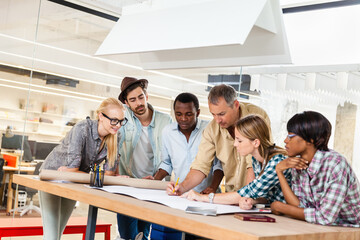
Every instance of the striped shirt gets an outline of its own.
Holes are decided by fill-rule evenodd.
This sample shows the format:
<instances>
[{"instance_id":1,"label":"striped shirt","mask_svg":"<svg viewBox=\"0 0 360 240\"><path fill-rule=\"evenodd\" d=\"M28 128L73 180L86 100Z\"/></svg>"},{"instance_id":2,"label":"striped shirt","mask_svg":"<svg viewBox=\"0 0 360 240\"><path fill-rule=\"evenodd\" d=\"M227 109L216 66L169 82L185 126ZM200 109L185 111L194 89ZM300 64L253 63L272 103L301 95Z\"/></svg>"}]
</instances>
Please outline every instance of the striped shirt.
<instances>
[{"instance_id":1,"label":"striped shirt","mask_svg":"<svg viewBox=\"0 0 360 240\"><path fill-rule=\"evenodd\" d=\"M359 182L345 158L340 154L332 150L328 151L322 151L318 150L315 154L309 166L306 170L298 170L292 169L293 176L292 189L300 201L299 207L304 208L305 219L307 222L316 223L323 225L337 225L349 227L360 227L360 187Z\"/></svg>"},{"instance_id":2,"label":"striped shirt","mask_svg":"<svg viewBox=\"0 0 360 240\"><path fill-rule=\"evenodd\" d=\"M262 169L262 165L252 156L252 163L254 172L256 178L250 183L239 190L238 189L238 193L243 197L247 197L255 199L260 198L266 198L270 203L274 201L278 201L285 202L284 197L282 192L277 174L275 168L277 164L286 158L283 154L278 154L273 156L265 167L264 172L259 176ZM284 171L284 175L288 182L291 187L291 170L289 169Z\"/></svg>"}]
</instances>

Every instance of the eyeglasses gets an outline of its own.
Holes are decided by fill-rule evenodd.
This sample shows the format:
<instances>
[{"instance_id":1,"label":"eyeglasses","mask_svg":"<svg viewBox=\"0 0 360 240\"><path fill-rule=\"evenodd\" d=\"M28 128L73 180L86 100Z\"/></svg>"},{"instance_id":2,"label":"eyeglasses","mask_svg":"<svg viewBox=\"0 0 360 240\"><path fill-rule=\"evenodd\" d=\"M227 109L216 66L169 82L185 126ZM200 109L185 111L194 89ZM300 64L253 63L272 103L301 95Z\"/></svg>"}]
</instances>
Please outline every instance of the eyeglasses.
<instances>
[{"instance_id":1,"label":"eyeglasses","mask_svg":"<svg viewBox=\"0 0 360 240\"><path fill-rule=\"evenodd\" d=\"M110 125L115 126L119 123L120 123L120 126L124 126L128 121L128 120L125 116L125 118L121 120L115 119L113 119L107 116L106 114L102 113L103 116L110 120Z\"/></svg>"},{"instance_id":2,"label":"eyeglasses","mask_svg":"<svg viewBox=\"0 0 360 240\"><path fill-rule=\"evenodd\" d=\"M298 135L296 134L288 134L286 138L286 139L290 139L289 140L294 137Z\"/></svg>"}]
</instances>

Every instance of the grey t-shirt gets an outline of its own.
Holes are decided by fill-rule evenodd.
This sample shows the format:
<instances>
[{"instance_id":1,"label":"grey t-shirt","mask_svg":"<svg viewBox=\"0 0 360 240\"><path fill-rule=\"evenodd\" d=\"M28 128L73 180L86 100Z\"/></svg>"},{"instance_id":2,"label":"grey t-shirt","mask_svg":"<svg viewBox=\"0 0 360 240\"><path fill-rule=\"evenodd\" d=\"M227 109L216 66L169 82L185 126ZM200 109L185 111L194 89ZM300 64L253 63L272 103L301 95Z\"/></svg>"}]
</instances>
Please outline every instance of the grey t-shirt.
<instances>
[{"instance_id":1,"label":"grey t-shirt","mask_svg":"<svg viewBox=\"0 0 360 240\"><path fill-rule=\"evenodd\" d=\"M137 178L142 178L146 176L153 175L154 166L153 165L154 158L154 154L150 143L148 131L148 127L146 127L142 126L142 130L141 135L139 141L134 150L133 157L132 161L133 161L132 171L133 175Z\"/></svg>"},{"instance_id":2,"label":"grey t-shirt","mask_svg":"<svg viewBox=\"0 0 360 240\"><path fill-rule=\"evenodd\" d=\"M80 171L89 172L91 164L99 164L107 157L107 149L106 144L100 152L101 139L98 134L98 120L91 120L88 116L86 119L79 122L72 128L58 146L55 147L45 160L44 164L42 165L42 169L48 169L57 170L60 166L65 166L69 168L79 168ZM119 159L119 156L117 156L114 166L105 165L105 169L111 171L115 171L117 167Z\"/></svg>"}]
</instances>

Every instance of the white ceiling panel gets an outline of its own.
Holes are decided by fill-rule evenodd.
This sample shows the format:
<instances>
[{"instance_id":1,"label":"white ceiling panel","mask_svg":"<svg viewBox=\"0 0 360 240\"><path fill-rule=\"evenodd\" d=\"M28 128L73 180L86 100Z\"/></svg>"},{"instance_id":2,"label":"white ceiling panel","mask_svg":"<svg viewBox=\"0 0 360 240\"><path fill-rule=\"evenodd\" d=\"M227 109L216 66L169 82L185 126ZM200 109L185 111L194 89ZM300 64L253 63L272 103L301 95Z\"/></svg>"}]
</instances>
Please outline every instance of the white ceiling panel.
<instances>
[{"instance_id":1,"label":"white ceiling panel","mask_svg":"<svg viewBox=\"0 0 360 240\"><path fill-rule=\"evenodd\" d=\"M282 20L282 14L278 1L254 0L227 0L219 1L210 0L206 1L180 1L188 3L175 7L171 4L160 7L154 3L146 8L139 4L141 10L135 11L133 5L128 14L125 10L122 16L101 45L96 54L101 55L113 54L111 55L138 53L141 60L141 66L145 69L167 69L250 65L290 63L290 56Z\"/></svg>"}]
</instances>

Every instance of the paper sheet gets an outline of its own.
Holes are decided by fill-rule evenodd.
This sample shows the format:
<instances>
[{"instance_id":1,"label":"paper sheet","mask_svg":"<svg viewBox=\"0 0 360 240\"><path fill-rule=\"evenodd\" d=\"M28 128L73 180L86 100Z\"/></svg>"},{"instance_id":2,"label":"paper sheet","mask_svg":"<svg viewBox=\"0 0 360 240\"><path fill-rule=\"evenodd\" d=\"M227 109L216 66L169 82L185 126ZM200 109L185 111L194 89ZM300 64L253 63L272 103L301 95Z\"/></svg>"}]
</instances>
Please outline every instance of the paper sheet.
<instances>
[{"instance_id":1,"label":"paper sheet","mask_svg":"<svg viewBox=\"0 0 360 240\"><path fill-rule=\"evenodd\" d=\"M122 194L134 197L138 199L160 203L169 207L185 211L186 208L190 206L195 207L200 207L205 208L212 209L216 208L217 214L238 213L258 213L263 212L259 209L247 210L243 210L238 207L239 206L231 205L213 204L188 200L179 196L169 196L164 190L148 189L137 188L124 186L105 186L99 189L112 193Z\"/></svg>"}]
</instances>

